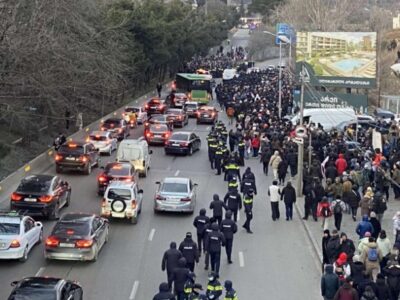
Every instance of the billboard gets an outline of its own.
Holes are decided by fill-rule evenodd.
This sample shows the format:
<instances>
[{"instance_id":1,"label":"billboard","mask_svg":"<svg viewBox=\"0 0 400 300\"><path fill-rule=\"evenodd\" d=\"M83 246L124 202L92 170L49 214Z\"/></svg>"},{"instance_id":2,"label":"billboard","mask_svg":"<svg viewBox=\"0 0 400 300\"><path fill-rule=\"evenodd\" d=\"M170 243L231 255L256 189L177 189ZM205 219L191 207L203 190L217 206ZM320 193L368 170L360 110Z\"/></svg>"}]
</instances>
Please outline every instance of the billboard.
<instances>
[{"instance_id":1,"label":"billboard","mask_svg":"<svg viewBox=\"0 0 400 300\"><path fill-rule=\"evenodd\" d=\"M279 38L280 35L286 36L291 43L291 44L295 44L296 42L296 35L295 31L293 27L285 23L277 23L276 26L276 32L275 43L278 47L281 42L281 41Z\"/></svg>"},{"instance_id":2,"label":"billboard","mask_svg":"<svg viewBox=\"0 0 400 300\"><path fill-rule=\"evenodd\" d=\"M368 99L367 95L357 94L350 94L315 91L306 90L304 94L304 108L346 108L350 107L354 109L357 113L367 113L368 103ZM300 91L295 89L294 94L294 102L300 107Z\"/></svg>"},{"instance_id":3,"label":"billboard","mask_svg":"<svg viewBox=\"0 0 400 300\"><path fill-rule=\"evenodd\" d=\"M365 88L374 88L376 85L376 32L297 32L296 59L296 69L298 74L303 64L310 76L311 85L318 86L344 87Z\"/></svg>"}]
</instances>

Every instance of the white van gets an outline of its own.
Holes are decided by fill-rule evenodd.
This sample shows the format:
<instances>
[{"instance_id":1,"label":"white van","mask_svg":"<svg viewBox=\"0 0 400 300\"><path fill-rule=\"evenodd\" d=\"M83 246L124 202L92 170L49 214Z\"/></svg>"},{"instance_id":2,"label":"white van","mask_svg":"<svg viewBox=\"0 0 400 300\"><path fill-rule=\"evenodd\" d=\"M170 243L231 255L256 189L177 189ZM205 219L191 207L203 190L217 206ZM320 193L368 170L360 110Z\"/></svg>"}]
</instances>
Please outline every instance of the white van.
<instances>
[{"instance_id":1,"label":"white van","mask_svg":"<svg viewBox=\"0 0 400 300\"><path fill-rule=\"evenodd\" d=\"M345 121L351 121L357 119L355 112L352 108L314 108L310 109L304 109L303 120L304 124L308 124L313 123L317 126L319 122L322 125L325 131L328 131L337 127L341 123ZM298 114L291 119L292 124L298 124L299 120L300 114Z\"/></svg>"},{"instance_id":2,"label":"white van","mask_svg":"<svg viewBox=\"0 0 400 300\"><path fill-rule=\"evenodd\" d=\"M145 177L147 176L147 173L150 168L152 150L149 150L148 143L142 138L138 139L128 139L121 141L118 147L116 158L117 162L130 162L134 167L137 172L141 175Z\"/></svg>"},{"instance_id":3,"label":"white van","mask_svg":"<svg viewBox=\"0 0 400 300\"><path fill-rule=\"evenodd\" d=\"M223 71L222 78L224 80L230 80L237 76L237 70L235 69L226 69Z\"/></svg>"}]
</instances>

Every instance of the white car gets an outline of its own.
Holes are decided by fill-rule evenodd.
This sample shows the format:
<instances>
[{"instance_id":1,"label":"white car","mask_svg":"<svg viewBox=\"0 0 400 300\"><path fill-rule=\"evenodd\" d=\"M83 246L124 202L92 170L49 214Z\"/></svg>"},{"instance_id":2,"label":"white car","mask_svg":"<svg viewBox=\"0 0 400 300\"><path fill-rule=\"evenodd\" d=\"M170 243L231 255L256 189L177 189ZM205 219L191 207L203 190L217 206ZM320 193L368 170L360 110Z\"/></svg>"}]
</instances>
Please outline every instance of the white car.
<instances>
[{"instance_id":1,"label":"white car","mask_svg":"<svg viewBox=\"0 0 400 300\"><path fill-rule=\"evenodd\" d=\"M18 259L22 262L25 262L28 258L29 253L34 245L41 243L43 236L43 226L41 222L35 222L30 216L23 216L16 213L0 214L0 259Z\"/></svg>"},{"instance_id":2,"label":"white car","mask_svg":"<svg viewBox=\"0 0 400 300\"><path fill-rule=\"evenodd\" d=\"M136 113L137 117L137 123L139 124L143 124L148 118L147 112L145 111L144 107L138 106L126 106L124 110L124 111L123 115L126 122L129 123L130 121L129 117L129 113L134 112Z\"/></svg>"},{"instance_id":3,"label":"white car","mask_svg":"<svg viewBox=\"0 0 400 300\"><path fill-rule=\"evenodd\" d=\"M113 151L117 149L117 139L113 137L112 138L112 133L108 131L95 131L91 132L87 140L87 142L89 142L93 144L95 148L100 152L98 153L104 153L110 155Z\"/></svg>"},{"instance_id":4,"label":"white car","mask_svg":"<svg viewBox=\"0 0 400 300\"><path fill-rule=\"evenodd\" d=\"M101 211L101 216L108 218L121 218L130 220L132 224L136 224L142 207L143 190L138 189L137 183L133 182L116 181L112 181L108 186L104 194L104 196Z\"/></svg>"}]
</instances>

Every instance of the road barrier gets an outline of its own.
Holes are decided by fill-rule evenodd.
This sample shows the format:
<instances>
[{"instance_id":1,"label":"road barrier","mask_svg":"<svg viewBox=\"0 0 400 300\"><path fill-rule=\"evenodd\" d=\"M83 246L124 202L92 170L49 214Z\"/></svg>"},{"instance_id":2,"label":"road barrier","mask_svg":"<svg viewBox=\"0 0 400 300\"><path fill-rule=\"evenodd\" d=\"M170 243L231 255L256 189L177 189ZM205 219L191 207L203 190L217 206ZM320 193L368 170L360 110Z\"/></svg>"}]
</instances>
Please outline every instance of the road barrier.
<instances>
[{"instance_id":1,"label":"road barrier","mask_svg":"<svg viewBox=\"0 0 400 300\"><path fill-rule=\"evenodd\" d=\"M54 166L54 156L55 152L53 147L52 147L36 157L25 165L9 175L0 182L0 203L7 201L12 193L17 187L23 178L30 174L36 174L45 173ZM150 92L140 97L135 99L116 110L90 124L81 130L76 132L67 138L67 140L80 140L85 139L88 133L95 130L98 130L102 120L119 115L121 115L126 105L136 105L155 95L155 92ZM172 82L169 82L163 85L163 90L168 90Z\"/></svg>"}]
</instances>

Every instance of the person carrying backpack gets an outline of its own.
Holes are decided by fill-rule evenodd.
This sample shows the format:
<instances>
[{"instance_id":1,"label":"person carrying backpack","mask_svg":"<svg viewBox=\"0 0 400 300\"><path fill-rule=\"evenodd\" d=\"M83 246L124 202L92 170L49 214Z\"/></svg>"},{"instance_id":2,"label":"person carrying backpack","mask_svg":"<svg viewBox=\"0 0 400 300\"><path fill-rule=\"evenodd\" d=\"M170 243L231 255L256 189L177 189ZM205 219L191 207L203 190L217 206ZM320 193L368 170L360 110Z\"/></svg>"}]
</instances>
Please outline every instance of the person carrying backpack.
<instances>
[{"instance_id":1,"label":"person carrying backpack","mask_svg":"<svg viewBox=\"0 0 400 300\"><path fill-rule=\"evenodd\" d=\"M380 262L382 259L382 253L378 246L373 237L370 237L368 242L364 248L361 254L361 260L364 264L365 266L366 272L369 276L373 276L374 281L376 278L376 276L379 272L380 268Z\"/></svg>"},{"instance_id":2,"label":"person carrying backpack","mask_svg":"<svg viewBox=\"0 0 400 300\"><path fill-rule=\"evenodd\" d=\"M334 223L337 230L340 231L343 213L346 209L346 204L342 201L340 196L338 195L334 201L332 201L331 206L331 210L333 213L334 219Z\"/></svg>"},{"instance_id":3,"label":"person carrying backpack","mask_svg":"<svg viewBox=\"0 0 400 300\"><path fill-rule=\"evenodd\" d=\"M324 196L319 204L318 203L317 216L318 216L322 218L322 227L324 230L329 228L328 221L329 219L332 215L332 211L330 207L330 204L327 198L327 197Z\"/></svg>"}]
</instances>

